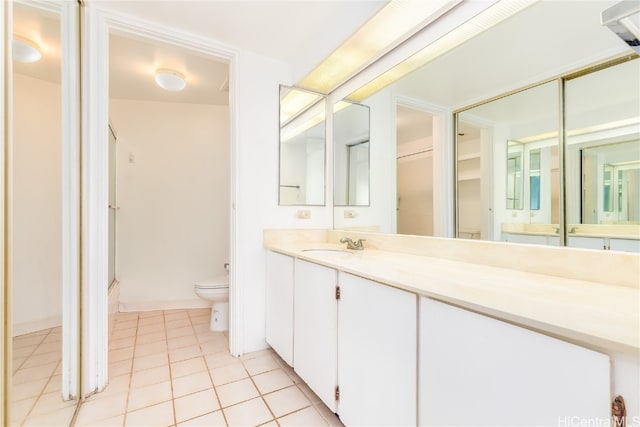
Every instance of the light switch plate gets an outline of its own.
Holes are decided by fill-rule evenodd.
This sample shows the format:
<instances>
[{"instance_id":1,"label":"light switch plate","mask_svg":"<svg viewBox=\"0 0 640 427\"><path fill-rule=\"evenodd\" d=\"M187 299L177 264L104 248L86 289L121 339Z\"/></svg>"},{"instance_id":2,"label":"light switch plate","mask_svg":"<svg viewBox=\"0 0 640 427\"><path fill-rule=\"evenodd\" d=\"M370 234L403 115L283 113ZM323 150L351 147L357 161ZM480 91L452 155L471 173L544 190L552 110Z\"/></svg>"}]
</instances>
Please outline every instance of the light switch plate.
<instances>
[{"instance_id":1,"label":"light switch plate","mask_svg":"<svg viewBox=\"0 0 640 427\"><path fill-rule=\"evenodd\" d=\"M344 216L344 218L354 218L358 215L357 214L355 211L351 210L345 210L343 214Z\"/></svg>"},{"instance_id":2,"label":"light switch plate","mask_svg":"<svg viewBox=\"0 0 640 427\"><path fill-rule=\"evenodd\" d=\"M297 213L297 218L300 219L310 219L311 215L310 210L298 210Z\"/></svg>"}]
</instances>

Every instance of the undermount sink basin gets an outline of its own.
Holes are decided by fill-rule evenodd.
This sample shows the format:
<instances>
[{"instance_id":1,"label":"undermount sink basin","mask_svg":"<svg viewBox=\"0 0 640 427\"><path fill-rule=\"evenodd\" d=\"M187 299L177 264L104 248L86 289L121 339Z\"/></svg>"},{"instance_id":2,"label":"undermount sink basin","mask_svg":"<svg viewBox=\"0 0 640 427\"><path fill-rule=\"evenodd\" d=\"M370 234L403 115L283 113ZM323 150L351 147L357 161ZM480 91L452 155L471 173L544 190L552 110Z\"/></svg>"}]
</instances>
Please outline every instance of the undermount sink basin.
<instances>
[{"instance_id":1,"label":"undermount sink basin","mask_svg":"<svg viewBox=\"0 0 640 427\"><path fill-rule=\"evenodd\" d=\"M310 249L305 249L301 251L304 252L313 252L318 253L337 254L341 253L346 254L353 254L353 252L345 249L340 249L320 248L314 248Z\"/></svg>"}]
</instances>

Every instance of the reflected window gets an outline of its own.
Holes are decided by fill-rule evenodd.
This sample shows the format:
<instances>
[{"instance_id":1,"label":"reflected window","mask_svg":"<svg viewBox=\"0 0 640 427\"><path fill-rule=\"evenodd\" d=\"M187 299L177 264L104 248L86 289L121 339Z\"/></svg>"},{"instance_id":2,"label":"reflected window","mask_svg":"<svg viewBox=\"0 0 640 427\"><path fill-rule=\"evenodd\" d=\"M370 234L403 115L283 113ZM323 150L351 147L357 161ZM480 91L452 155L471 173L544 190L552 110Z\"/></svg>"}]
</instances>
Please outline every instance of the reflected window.
<instances>
[{"instance_id":1,"label":"reflected window","mask_svg":"<svg viewBox=\"0 0 640 427\"><path fill-rule=\"evenodd\" d=\"M540 169L541 153L540 149L531 150L529 158L529 188L530 196L529 198L530 210L540 210Z\"/></svg>"}]
</instances>

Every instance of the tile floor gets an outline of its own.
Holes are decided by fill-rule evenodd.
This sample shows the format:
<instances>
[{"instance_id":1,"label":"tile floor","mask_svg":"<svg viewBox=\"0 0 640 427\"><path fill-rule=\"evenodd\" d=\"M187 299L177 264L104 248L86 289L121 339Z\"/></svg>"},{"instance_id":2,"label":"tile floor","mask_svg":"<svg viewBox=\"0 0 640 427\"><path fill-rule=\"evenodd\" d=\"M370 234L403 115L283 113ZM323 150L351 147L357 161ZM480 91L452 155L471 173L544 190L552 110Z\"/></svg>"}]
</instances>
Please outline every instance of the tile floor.
<instances>
[{"instance_id":1,"label":"tile floor","mask_svg":"<svg viewBox=\"0 0 640 427\"><path fill-rule=\"evenodd\" d=\"M11 413L11 426L68 426L72 419L76 408L76 401L63 401L61 395L61 339L61 327L56 327L18 336L13 338L12 360L13 374Z\"/></svg>"},{"instance_id":2,"label":"tile floor","mask_svg":"<svg viewBox=\"0 0 640 427\"><path fill-rule=\"evenodd\" d=\"M103 392L90 397L81 406L75 426L307 426L343 426L337 418L281 359L270 349L235 358L229 354L227 333L209 332L210 309L194 309L127 313L118 312L110 339L109 364L109 384Z\"/></svg>"}]
</instances>

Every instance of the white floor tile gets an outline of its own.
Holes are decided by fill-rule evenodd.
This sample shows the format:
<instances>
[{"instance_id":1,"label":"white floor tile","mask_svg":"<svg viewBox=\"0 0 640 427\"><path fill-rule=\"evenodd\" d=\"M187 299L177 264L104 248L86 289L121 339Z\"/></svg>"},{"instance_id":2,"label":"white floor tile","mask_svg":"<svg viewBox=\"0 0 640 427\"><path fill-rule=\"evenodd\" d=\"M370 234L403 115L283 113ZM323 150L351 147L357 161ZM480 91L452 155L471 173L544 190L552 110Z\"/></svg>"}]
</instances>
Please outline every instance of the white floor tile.
<instances>
[{"instance_id":1,"label":"white floor tile","mask_svg":"<svg viewBox=\"0 0 640 427\"><path fill-rule=\"evenodd\" d=\"M203 357L197 357L193 358L178 362L171 363L171 374L172 378L179 378L179 377L199 372L206 371L207 367Z\"/></svg>"},{"instance_id":2,"label":"white floor tile","mask_svg":"<svg viewBox=\"0 0 640 427\"><path fill-rule=\"evenodd\" d=\"M166 381L161 383L146 386L130 390L129 395L127 411L130 411L140 409L158 404L172 399L172 390L170 381Z\"/></svg>"},{"instance_id":3,"label":"white floor tile","mask_svg":"<svg viewBox=\"0 0 640 427\"><path fill-rule=\"evenodd\" d=\"M240 404L223 409L229 426L257 426L265 423L271 420L273 417L261 398L256 398Z\"/></svg>"},{"instance_id":4,"label":"white floor tile","mask_svg":"<svg viewBox=\"0 0 640 427\"><path fill-rule=\"evenodd\" d=\"M176 418L177 423L188 420L219 409L220 406L213 389L206 390L178 398L174 399Z\"/></svg>"},{"instance_id":5,"label":"white floor tile","mask_svg":"<svg viewBox=\"0 0 640 427\"><path fill-rule=\"evenodd\" d=\"M173 394L174 398L178 397L213 388L210 376L207 371L200 372L177 378L172 380Z\"/></svg>"},{"instance_id":6,"label":"white floor tile","mask_svg":"<svg viewBox=\"0 0 640 427\"><path fill-rule=\"evenodd\" d=\"M247 360L242 360L245 366L250 375L255 375L272 370L280 368L278 364L272 356L268 354L266 354Z\"/></svg>"},{"instance_id":7,"label":"white floor tile","mask_svg":"<svg viewBox=\"0 0 640 427\"><path fill-rule=\"evenodd\" d=\"M267 404L276 417L280 417L311 405L311 403L302 392L296 386L292 386L269 394L263 396Z\"/></svg>"},{"instance_id":8,"label":"white floor tile","mask_svg":"<svg viewBox=\"0 0 640 427\"><path fill-rule=\"evenodd\" d=\"M136 344L135 349L135 357L140 357L158 354L166 354L167 348L166 340L162 340L149 343L140 343Z\"/></svg>"},{"instance_id":9,"label":"white floor tile","mask_svg":"<svg viewBox=\"0 0 640 427\"><path fill-rule=\"evenodd\" d=\"M314 407L308 407L278 419L278 422L281 427L290 427L297 426L303 427L316 426L328 426L327 422L323 418Z\"/></svg>"},{"instance_id":10,"label":"white floor tile","mask_svg":"<svg viewBox=\"0 0 640 427\"><path fill-rule=\"evenodd\" d=\"M170 374L169 365L164 365L136 372L135 371L131 377L131 389L137 388L170 380Z\"/></svg>"},{"instance_id":11,"label":"white floor tile","mask_svg":"<svg viewBox=\"0 0 640 427\"><path fill-rule=\"evenodd\" d=\"M173 403L169 401L135 411L126 413L125 426L145 426L152 427L173 425L175 423L174 416Z\"/></svg>"},{"instance_id":12,"label":"white floor tile","mask_svg":"<svg viewBox=\"0 0 640 427\"><path fill-rule=\"evenodd\" d=\"M251 377L262 395L294 385L293 381L290 379L282 369L278 369L267 372Z\"/></svg>"},{"instance_id":13,"label":"white floor tile","mask_svg":"<svg viewBox=\"0 0 640 427\"><path fill-rule=\"evenodd\" d=\"M160 353L147 356L138 357L134 358L133 365L133 371L135 372L160 366L167 365L168 363L168 355L165 353Z\"/></svg>"},{"instance_id":14,"label":"white floor tile","mask_svg":"<svg viewBox=\"0 0 640 427\"><path fill-rule=\"evenodd\" d=\"M237 381L248 377L249 376L244 366L239 360L235 363L225 366L219 368L215 368L210 370L211 375L214 385L218 386Z\"/></svg>"},{"instance_id":15,"label":"white floor tile","mask_svg":"<svg viewBox=\"0 0 640 427\"><path fill-rule=\"evenodd\" d=\"M259 394L250 379L246 379L220 386L216 388L223 408L257 397Z\"/></svg>"},{"instance_id":16,"label":"white floor tile","mask_svg":"<svg viewBox=\"0 0 640 427\"><path fill-rule=\"evenodd\" d=\"M178 424L178 427L194 427L198 426L205 427L227 427L222 411L220 410L214 412L209 413Z\"/></svg>"},{"instance_id":17,"label":"white floor tile","mask_svg":"<svg viewBox=\"0 0 640 427\"><path fill-rule=\"evenodd\" d=\"M77 423L79 425L89 425L95 422L104 420L124 414L126 409L127 397L126 393L110 397L92 400L88 400L82 403L78 416Z\"/></svg>"}]
</instances>

